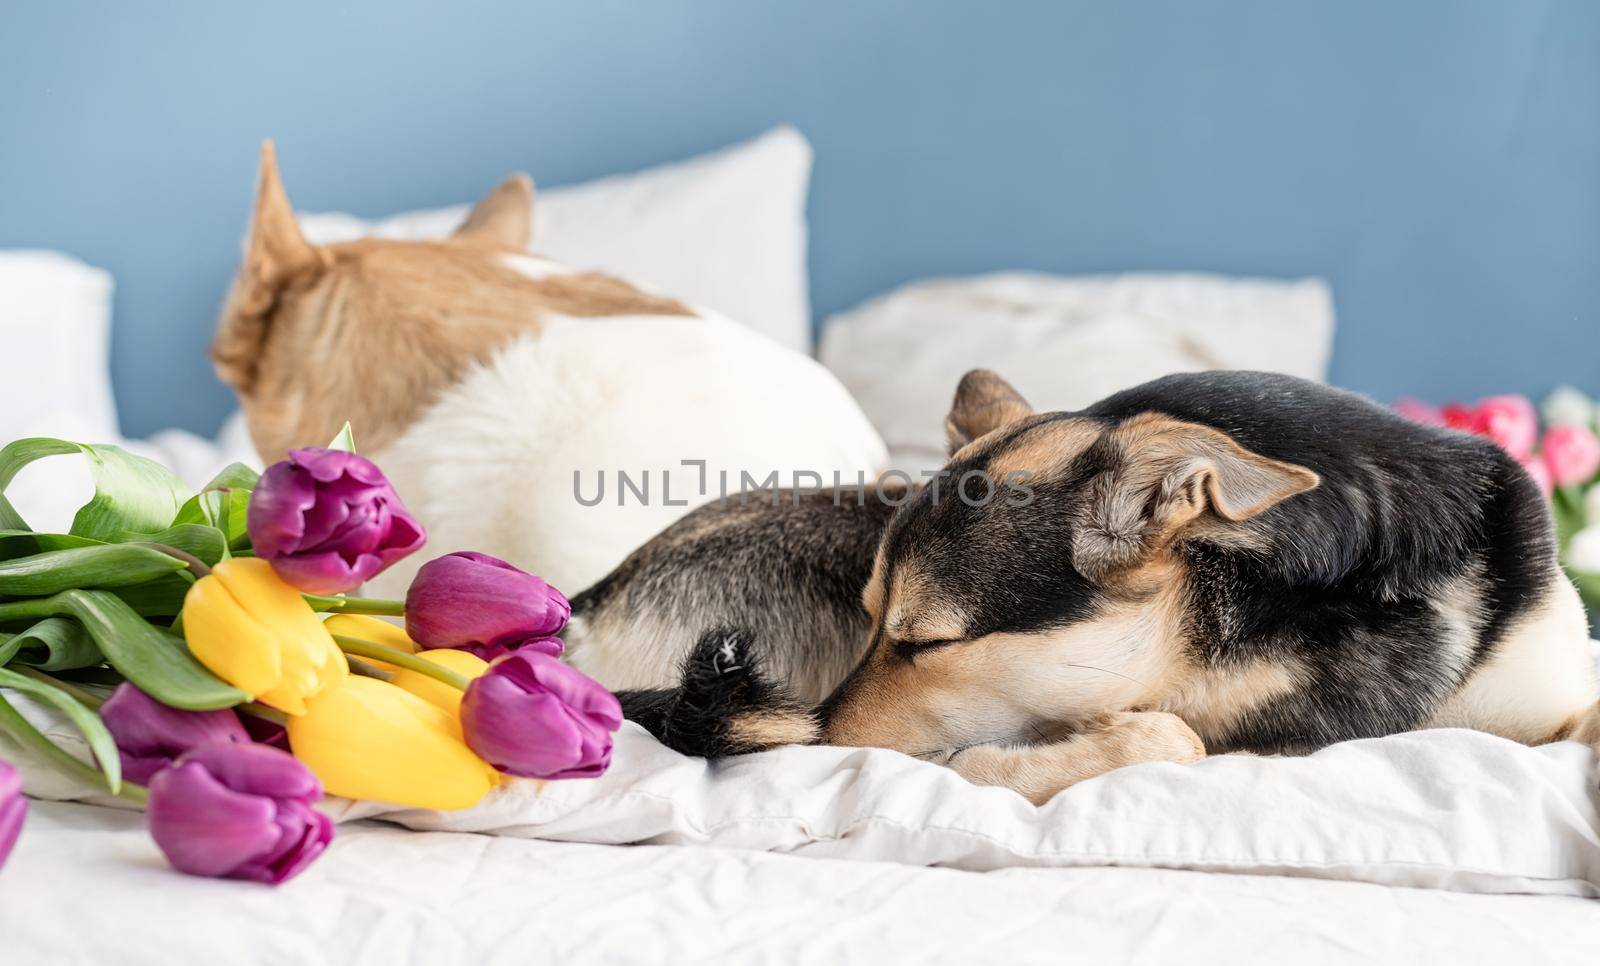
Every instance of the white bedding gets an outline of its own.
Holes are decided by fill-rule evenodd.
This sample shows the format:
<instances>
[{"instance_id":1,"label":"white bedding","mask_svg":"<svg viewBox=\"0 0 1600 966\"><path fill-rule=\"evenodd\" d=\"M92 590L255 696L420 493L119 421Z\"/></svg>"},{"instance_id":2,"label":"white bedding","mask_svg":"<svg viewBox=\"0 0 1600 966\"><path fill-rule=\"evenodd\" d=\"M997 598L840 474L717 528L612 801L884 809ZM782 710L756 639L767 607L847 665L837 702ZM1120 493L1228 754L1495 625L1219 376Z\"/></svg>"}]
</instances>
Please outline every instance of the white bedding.
<instances>
[{"instance_id":1,"label":"white bedding","mask_svg":"<svg viewBox=\"0 0 1600 966\"><path fill-rule=\"evenodd\" d=\"M441 965L544 962L946 962L1221 963L1539 963L1592 965L1600 953L1600 903L1569 897L1489 896L1290 878L1117 868L1015 869L984 873L695 846L617 847L563 844L459 833L411 833L367 821L342 826L330 851L303 875L282 888L187 878L169 872L131 813L74 804L36 803L23 838L0 880L0 927L7 963L231 964L346 963Z\"/></svg>"}]
</instances>

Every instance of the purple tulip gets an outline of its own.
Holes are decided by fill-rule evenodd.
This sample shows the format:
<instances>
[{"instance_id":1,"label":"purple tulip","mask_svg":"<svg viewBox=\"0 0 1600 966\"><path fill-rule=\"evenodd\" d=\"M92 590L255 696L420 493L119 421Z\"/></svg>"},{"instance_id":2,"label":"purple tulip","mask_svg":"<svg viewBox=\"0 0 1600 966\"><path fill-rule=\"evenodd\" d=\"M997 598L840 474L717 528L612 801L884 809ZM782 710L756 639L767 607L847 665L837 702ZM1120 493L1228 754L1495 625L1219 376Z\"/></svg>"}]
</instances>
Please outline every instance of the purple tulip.
<instances>
[{"instance_id":1,"label":"purple tulip","mask_svg":"<svg viewBox=\"0 0 1600 966\"><path fill-rule=\"evenodd\" d=\"M21 779L15 767L0 759L0 867L3 867L20 834L28 804L21 793Z\"/></svg>"},{"instance_id":2,"label":"purple tulip","mask_svg":"<svg viewBox=\"0 0 1600 966\"><path fill-rule=\"evenodd\" d=\"M559 657L564 651L564 641L558 636L547 636L518 641L514 641L511 647L499 644L488 644L470 643L457 646L453 649L462 650L473 654L486 662L492 662L511 653L515 649L528 649L554 657Z\"/></svg>"},{"instance_id":3,"label":"purple tulip","mask_svg":"<svg viewBox=\"0 0 1600 966\"><path fill-rule=\"evenodd\" d=\"M613 733L622 725L622 711L616 696L589 677L544 653L524 647L497 661L468 687L461 704L460 717L468 745L478 755L502 772L520 776L552 779L596 777L604 772L610 763Z\"/></svg>"},{"instance_id":4,"label":"purple tulip","mask_svg":"<svg viewBox=\"0 0 1600 966\"><path fill-rule=\"evenodd\" d=\"M219 742L192 749L154 777L149 785L148 822L153 839L177 870L194 875L245 879L276 885L298 874L323 852L333 835L331 819L310 807L322 796L320 781L299 761L285 752L262 745Z\"/></svg>"},{"instance_id":5,"label":"purple tulip","mask_svg":"<svg viewBox=\"0 0 1600 966\"><path fill-rule=\"evenodd\" d=\"M407 592L405 604L407 634L422 647L467 649L488 661L518 648L529 647L553 656L560 655L563 645L557 635L570 615L570 604L560 592L536 576L527 573L498 558L475 552L456 552L434 559L421 567Z\"/></svg>"},{"instance_id":6,"label":"purple tulip","mask_svg":"<svg viewBox=\"0 0 1600 966\"><path fill-rule=\"evenodd\" d=\"M100 708L100 716L117 745L124 778L146 786L154 775L184 753L196 747L213 742L247 742L251 739L236 714L230 709L198 712L170 708L151 698L132 684L124 681Z\"/></svg>"},{"instance_id":7,"label":"purple tulip","mask_svg":"<svg viewBox=\"0 0 1600 966\"><path fill-rule=\"evenodd\" d=\"M270 466L254 488L248 510L248 530L256 555L269 560L280 577L301 590L318 594L347 593L423 545L426 536L422 527L403 505L395 490L375 464L358 454L334 450L309 448L292 450L289 459Z\"/></svg>"}]
</instances>

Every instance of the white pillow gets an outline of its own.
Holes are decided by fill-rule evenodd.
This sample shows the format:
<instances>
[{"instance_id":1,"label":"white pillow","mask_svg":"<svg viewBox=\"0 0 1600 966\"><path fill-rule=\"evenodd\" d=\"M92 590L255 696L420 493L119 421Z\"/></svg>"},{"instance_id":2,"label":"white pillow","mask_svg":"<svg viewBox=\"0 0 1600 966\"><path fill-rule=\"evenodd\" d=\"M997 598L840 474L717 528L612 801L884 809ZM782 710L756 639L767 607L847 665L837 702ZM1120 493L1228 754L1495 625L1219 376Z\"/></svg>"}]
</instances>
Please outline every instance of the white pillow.
<instances>
[{"instance_id":1,"label":"white pillow","mask_svg":"<svg viewBox=\"0 0 1600 966\"><path fill-rule=\"evenodd\" d=\"M1318 380L1325 379L1333 331L1333 307L1327 285L1320 280L1270 281L1192 274L1137 274L1072 278L1037 274L1009 273L913 283L831 318L824 324L820 357L854 395L889 445L894 466L910 473L943 465L943 422L959 377L970 368L991 368L1008 380L1039 410L1079 409L1115 391L1173 372L1222 368L1276 370Z\"/></svg>"},{"instance_id":2,"label":"white pillow","mask_svg":"<svg viewBox=\"0 0 1600 966\"><path fill-rule=\"evenodd\" d=\"M108 354L113 284L111 274L65 255L47 251L0 251L0 342L11 365L6 368L0 410L0 445L22 435L52 435L81 440L112 439L119 433L111 386Z\"/></svg>"},{"instance_id":3,"label":"white pillow","mask_svg":"<svg viewBox=\"0 0 1600 966\"><path fill-rule=\"evenodd\" d=\"M810 146L797 130L786 126L717 152L635 173L536 192L531 250L574 267L600 270L721 313L804 353L811 349L806 248L805 206L812 158ZM426 240L447 236L467 217L469 203L446 208L408 212L375 221L341 213L301 214L300 222L307 239L318 245L369 236L405 240Z\"/></svg>"}]
</instances>

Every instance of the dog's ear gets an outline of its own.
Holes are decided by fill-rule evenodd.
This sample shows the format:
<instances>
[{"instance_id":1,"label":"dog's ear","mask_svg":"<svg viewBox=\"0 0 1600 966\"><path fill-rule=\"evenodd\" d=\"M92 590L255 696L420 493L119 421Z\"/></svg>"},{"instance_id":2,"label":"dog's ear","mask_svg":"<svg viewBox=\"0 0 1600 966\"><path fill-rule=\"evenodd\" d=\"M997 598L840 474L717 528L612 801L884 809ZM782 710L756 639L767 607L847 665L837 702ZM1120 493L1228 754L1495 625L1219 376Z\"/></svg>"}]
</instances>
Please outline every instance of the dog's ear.
<instances>
[{"instance_id":1,"label":"dog's ear","mask_svg":"<svg viewBox=\"0 0 1600 966\"><path fill-rule=\"evenodd\" d=\"M454 238L487 242L500 246L522 250L529 246L531 238L534 186L531 178L523 173L516 173L506 179L479 202L462 225L454 234Z\"/></svg>"},{"instance_id":2,"label":"dog's ear","mask_svg":"<svg viewBox=\"0 0 1600 966\"><path fill-rule=\"evenodd\" d=\"M1034 414L1033 409L1014 388L994 372L986 369L974 369L965 374L958 385L950 411L944 423L948 448L952 454L974 440L998 428Z\"/></svg>"},{"instance_id":3,"label":"dog's ear","mask_svg":"<svg viewBox=\"0 0 1600 966\"><path fill-rule=\"evenodd\" d=\"M1082 518L1074 531L1072 552L1075 569L1094 580L1106 577L1145 561L1151 554L1199 525L1227 528L1249 521L1282 501L1319 485L1319 475L1304 467L1268 458L1244 448L1227 434L1211 428L1155 415L1130 418L1109 435L1108 443L1116 448L1111 466L1088 483Z\"/></svg>"}]
</instances>

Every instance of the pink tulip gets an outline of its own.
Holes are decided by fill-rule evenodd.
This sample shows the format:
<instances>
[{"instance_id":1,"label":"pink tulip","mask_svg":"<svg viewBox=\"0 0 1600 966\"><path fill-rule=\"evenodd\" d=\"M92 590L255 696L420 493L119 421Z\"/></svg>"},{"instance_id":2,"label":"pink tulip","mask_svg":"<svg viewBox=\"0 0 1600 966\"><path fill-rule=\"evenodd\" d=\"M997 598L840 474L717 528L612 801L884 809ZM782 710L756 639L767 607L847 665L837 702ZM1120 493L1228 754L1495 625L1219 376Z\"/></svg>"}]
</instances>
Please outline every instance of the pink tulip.
<instances>
[{"instance_id":1,"label":"pink tulip","mask_svg":"<svg viewBox=\"0 0 1600 966\"><path fill-rule=\"evenodd\" d=\"M1545 435L1541 451L1542 459L1555 486L1565 487L1586 484L1600 471L1600 439L1587 427L1570 425L1552 427Z\"/></svg>"},{"instance_id":2,"label":"pink tulip","mask_svg":"<svg viewBox=\"0 0 1600 966\"><path fill-rule=\"evenodd\" d=\"M1554 484L1549 468L1542 459L1528 458L1519 462L1532 478L1545 499L1548 500L1552 498L1554 489Z\"/></svg>"},{"instance_id":3,"label":"pink tulip","mask_svg":"<svg viewBox=\"0 0 1600 966\"><path fill-rule=\"evenodd\" d=\"M1473 411L1472 432L1490 438L1517 460L1526 461L1532 454L1538 435L1538 419L1536 410L1530 400L1520 395L1503 395L1484 398Z\"/></svg>"},{"instance_id":4,"label":"pink tulip","mask_svg":"<svg viewBox=\"0 0 1600 966\"><path fill-rule=\"evenodd\" d=\"M1469 432L1474 432L1474 426L1477 417L1476 410L1459 403L1452 402L1444 405L1441 409L1441 416L1446 427L1451 429Z\"/></svg>"},{"instance_id":5,"label":"pink tulip","mask_svg":"<svg viewBox=\"0 0 1600 966\"><path fill-rule=\"evenodd\" d=\"M1400 415L1414 422L1424 425L1442 427L1446 425L1444 410L1440 407L1413 397L1401 397L1393 402L1393 409Z\"/></svg>"}]
</instances>

